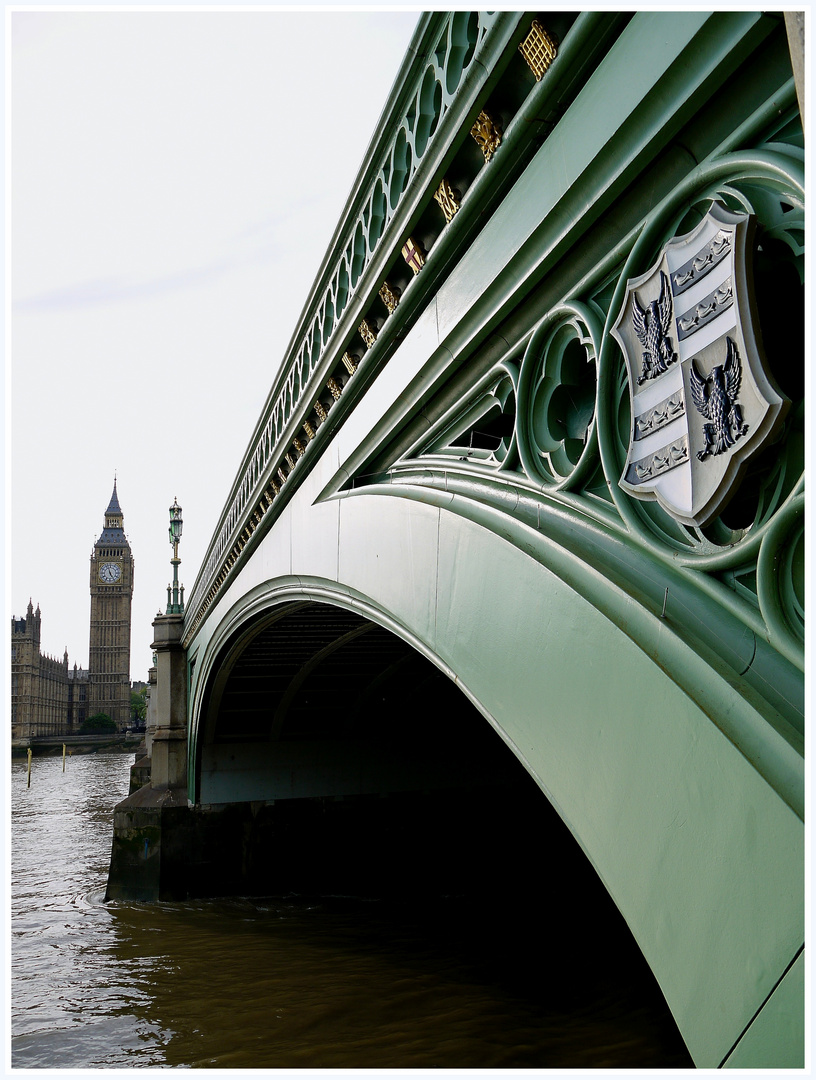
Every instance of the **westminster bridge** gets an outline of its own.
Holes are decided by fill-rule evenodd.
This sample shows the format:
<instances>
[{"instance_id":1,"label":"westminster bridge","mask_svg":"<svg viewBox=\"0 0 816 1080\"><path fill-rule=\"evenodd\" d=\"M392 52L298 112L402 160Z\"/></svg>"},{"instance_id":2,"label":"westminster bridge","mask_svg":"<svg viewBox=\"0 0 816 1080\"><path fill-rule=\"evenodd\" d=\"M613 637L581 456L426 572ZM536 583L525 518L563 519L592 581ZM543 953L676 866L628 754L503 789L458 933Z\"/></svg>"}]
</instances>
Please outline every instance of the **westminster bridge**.
<instances>
[{"instance_id":1,"label":"westminster bridge","mask_svg":"<svg viewBox=\"0 0 816 1080\"><path fill-rule=\"evenodd\" d=\"M157 668L147 739L151 780L118 807L109 896L146 899L287 886L304 874L377 871L373 851L404 837L406 864L418 856L394 807L409 805L415 821L430 819L447 799L487 829L491 806L512 798L520 768L570 831L618 907L654 973L697 1066L800 1065L803 1054L804 414L803 133L784 17L760 12L531 15L459 12L423 14L284 360L261 412L191 593L154 622ZM501 827L521 835L527 858L547 860L547 835L525 836L522 812ZM308 837L309 872L293 853Z\"/></svg>"}]
</instances>

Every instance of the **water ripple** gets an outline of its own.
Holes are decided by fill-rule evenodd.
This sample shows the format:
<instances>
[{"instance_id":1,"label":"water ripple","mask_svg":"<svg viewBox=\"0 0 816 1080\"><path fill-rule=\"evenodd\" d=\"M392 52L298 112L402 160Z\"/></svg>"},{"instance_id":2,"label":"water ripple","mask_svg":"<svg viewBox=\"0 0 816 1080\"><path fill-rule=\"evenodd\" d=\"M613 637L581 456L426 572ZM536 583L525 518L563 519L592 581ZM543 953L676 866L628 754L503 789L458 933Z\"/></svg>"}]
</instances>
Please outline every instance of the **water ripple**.
<instances>
[{"instance_id":1,"label":"water ripple","mask_svg":"<svg viewBox=\"0 0 816 1080\"><path fill-rule=\"evenodd\" d=\"M647 969L615 942L613 931L578 926L570 912L523 905L511 886L490 897L440 897L424 906L350 897L273 897L152 904L104 903L114 805L127 793L130 755L100 755L68 759L34 759L31 789L25 787L25 763L12 764L12 1055L15 1068L217 1067L222 1068L509 1068L687 1066L691 1063Z\"/></svg>"}]
</instances>

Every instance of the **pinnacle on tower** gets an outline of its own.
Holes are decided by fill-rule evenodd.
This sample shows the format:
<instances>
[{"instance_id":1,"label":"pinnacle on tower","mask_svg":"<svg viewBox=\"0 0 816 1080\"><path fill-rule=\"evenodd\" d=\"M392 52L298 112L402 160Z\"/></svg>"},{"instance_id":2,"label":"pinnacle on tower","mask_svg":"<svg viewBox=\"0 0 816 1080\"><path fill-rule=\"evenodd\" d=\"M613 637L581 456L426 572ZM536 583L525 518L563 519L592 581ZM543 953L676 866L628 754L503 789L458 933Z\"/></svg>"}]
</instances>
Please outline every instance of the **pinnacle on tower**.
<instances>
[{"instance_id":1,"label":"pinnacle on tower","mask_svg":"<svg viewBox=\"0 0 816 1080\"><path fill-rule=\"evenodd\" d=\"M117 482L115 477L111 499L108 507L106 511L106 515L115 514L123 514L118 500L117 489Z\"/></svg>"}]
</instances>

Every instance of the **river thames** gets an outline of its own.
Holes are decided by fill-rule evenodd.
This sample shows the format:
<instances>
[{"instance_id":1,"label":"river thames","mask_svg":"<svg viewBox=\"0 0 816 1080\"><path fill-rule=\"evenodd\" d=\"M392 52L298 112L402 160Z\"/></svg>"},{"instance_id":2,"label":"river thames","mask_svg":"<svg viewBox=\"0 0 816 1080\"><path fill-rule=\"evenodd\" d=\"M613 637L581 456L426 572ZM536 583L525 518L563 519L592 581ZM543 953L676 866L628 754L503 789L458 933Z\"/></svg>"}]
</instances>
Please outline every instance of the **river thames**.
<instances>
[{"instance_id":1,"label":"river thames","mask_svg":"<svg viewBox=\"0 0 816 1080\"><path fill-rule=\"evenodd\" d=\"M691 1067L691 1062L654 981L613 909L601 899L595 918L581 925L544 879L539 890L519 890L511 880L478 896L438 896L402 904L370 897L282 897L147 904L104 903L115 804L126 796L132 753L68 757L64 773L61 757L34 758L29 789L25 761L12 762L12 1067L51 1069L159 1067L272 1068L577 1068Z\"/></svg>"}]
</instances>

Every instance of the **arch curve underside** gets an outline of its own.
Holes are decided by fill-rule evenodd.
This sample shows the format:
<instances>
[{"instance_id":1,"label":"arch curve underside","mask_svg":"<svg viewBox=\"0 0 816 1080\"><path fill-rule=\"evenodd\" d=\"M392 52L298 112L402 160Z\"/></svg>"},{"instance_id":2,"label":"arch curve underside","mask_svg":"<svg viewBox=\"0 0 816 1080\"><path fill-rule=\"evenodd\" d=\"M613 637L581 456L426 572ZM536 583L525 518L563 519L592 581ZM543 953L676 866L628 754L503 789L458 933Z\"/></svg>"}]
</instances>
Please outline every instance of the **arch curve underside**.
<instances>
[{"instance_id":1,"label":"arch curve underside","mask_svg":"<svg viewBox=\"0 0 816 1080\"><path fill-rule=\"evenodd\" d=\"M516 979L560 984L559 993L591 1002L599 987L617 983L613 996L638 1011L645 1034L673 1066L690 1065L688 1053L658 985L623 918L583 852L538 784L451 674L404 638L369 617L373 612L305 596L258 609L223 637L201 703L196 793L200 820L224 818L224 825L211 829L210 840L232 849L220 855L226 889L263 895L285 892L397 898L400 903L454 897L474 919L501 919L503 947L518 953ZM473 939L476 954L494 938ZM211 851L207 887L213 888Z\"/></svg>"},{"instance_id":2,"label":"arch curve underside","mask_svg":"<svg viewBox=\"0 0 816 1080\"><path fill-rule=\"evenodd\" d=\"M265 577L276 556L255 557L255 578L210 620L192 648L191 796L199 806L252 808L240 827L261 829L271 803L301 814L331 814L383 823L404 792L422 793L430 820L439 799L490 825L492 807L520 796L518 760L579 843L628 925L656 977L695 1061L719 1065L786 975L802 947L802 821L780 785L756 767L717 711L724 700L749 733L755 718L750 701L736 698L724 673L708 667L706 680L691 670L686 686L666 671L657 646L651 653L637 644L624 620L611 621L600 608L530 554L461 514L400 497L392 490L310 505L317 533L342 537L336 563L346 568L345 582L305 574ZM527 858L542 859L547 846L523 832ZM410 561L421 545L430 554L423 573ZM689 651L688 665L706 663ZM464 829L446 844L455 850ZM295 563L293 542L284 561ZM357 867L374 865L362 855Z\"/></svg>"}]
</instances>

